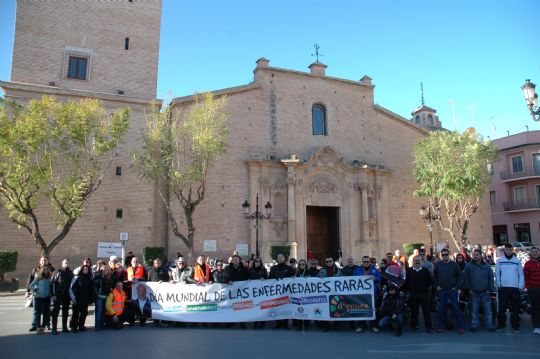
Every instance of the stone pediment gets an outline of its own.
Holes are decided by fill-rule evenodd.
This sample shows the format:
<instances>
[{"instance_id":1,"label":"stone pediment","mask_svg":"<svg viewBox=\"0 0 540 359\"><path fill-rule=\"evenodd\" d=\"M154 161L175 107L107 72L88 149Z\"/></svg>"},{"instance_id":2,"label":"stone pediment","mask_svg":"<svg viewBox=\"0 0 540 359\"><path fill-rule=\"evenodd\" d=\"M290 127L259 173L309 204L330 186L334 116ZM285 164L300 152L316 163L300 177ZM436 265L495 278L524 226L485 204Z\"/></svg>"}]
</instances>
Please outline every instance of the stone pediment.
<instances>
[{"instance_id":1,"label":"stone pediment","mask_svg":"<svg viewBox=\"0 0 540 359\"><path fill-rule=\"evenodd\" d=\"M338 152L334 148L329 146L318 148L315 152L308 160L303 163L303 167L313 168L318 167L328 167L351 173L356 169L346 163Z\"/></svg>"}]
</instances>

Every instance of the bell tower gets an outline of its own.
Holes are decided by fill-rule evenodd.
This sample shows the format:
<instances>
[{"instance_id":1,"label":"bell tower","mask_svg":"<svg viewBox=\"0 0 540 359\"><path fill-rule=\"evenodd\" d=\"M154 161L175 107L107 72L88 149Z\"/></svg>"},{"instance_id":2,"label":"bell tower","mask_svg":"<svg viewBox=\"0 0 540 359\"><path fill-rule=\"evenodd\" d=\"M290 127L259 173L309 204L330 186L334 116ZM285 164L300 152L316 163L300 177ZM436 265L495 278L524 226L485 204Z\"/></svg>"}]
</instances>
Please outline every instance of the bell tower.
<instances>
[{"instance_id":1,"label":"bell tower","mask_svg":"<svg viewBox=\"0 0 540 359\"><path fill-rule=\"evenodd\" d=\"M436 114L437 111L434 109L425 105L423 87L423 83L421 83L421 105L417 108L411 113L412 118L409 120L419 126L426 128L430 130L438 130L442 128L439 118Z\"/></svg>"},{"instance_id":2,"label":"bell tower","mask_svg":"<svg viewBox=\"0 0 540 359\"><path fill-rule=\"evenodd\" d=\"M71 90L78 90L98 93L113 94L136 98L152 99L156 97L158 57L162 0L135 0L95 1L74 0L70 1L17 1L16 25L11 76L11 82Z\"/></svg>"}]
</instances>

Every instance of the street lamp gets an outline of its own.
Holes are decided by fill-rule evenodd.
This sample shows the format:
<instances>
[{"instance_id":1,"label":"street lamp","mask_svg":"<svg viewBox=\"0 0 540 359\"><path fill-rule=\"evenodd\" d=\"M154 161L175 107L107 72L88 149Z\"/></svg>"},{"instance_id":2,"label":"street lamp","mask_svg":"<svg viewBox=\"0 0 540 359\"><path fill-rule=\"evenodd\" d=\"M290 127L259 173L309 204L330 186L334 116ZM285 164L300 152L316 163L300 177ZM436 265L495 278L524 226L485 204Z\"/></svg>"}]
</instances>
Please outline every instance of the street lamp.
<instances>
[{"instance_id":1,"label":"street lamp","mask_svg":"<svg viewBox=\"0 0 540 359\"><path fill-rule=\"evenodd\" d=\"M255 220L256 236L256 257L260 257L259 246L259 220L270 219L272 206L269 201L264 205L265 210L266 214L259 212L259 195L257 192L256 197L256 209L254 213L249 214L250 207L250 203L246 200L242 205L243 209L245 218L249 220Z\"/></svg>"},{"instance_id":2,"label":"street lamp","mask_svg":"<svg viewBox=\"0 0 540 359\"><path fill-rule=\"evenodd\" d=\"M526 79L524 84L521 88L523 91L526 102L534 121L540 121L540 108L538 108L538 95L535 91L536 84L530 82L530 79Z\"/></svg>"},{"instance_id":3,"label":"street lamp","mask_svg":"<svg viewBox=\"0 0 540 359\"><path fill-rule=\"evenodd\" d=\"M419 213L422 219L426 220L427 218L428 222L429 222L427 226L429 231L430 247L430 255L433 256L434 252L433 242L432 231L432 219L437 219L439 218L440 210L438 206L435 208L435 212L433 215L431 211L431 207L429 204L428 206L422 205L419 209Z\"/></svg>"}]
</instances>

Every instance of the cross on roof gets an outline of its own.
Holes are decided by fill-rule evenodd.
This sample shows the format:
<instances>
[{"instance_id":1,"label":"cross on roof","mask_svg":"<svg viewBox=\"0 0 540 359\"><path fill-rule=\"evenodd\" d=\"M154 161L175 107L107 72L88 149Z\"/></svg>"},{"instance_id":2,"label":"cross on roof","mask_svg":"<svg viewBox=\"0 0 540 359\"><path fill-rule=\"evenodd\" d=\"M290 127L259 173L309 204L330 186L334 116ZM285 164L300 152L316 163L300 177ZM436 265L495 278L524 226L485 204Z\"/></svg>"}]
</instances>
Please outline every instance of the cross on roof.
<instances>
[{"instance_id":1,"label":"cross on roof","mask_svg":"<svg viewBox=\"0 0 540 359\"><path fill-rule=\"evenodd\" d=\"M320 54L319 53L320 46L317 44L315 44L314 47L316 51L315 50L315 54L311 54L311 56L316 56L316 61L319 62L319 56L323 56L324 55Z\"/></svg>"}]
</instances>

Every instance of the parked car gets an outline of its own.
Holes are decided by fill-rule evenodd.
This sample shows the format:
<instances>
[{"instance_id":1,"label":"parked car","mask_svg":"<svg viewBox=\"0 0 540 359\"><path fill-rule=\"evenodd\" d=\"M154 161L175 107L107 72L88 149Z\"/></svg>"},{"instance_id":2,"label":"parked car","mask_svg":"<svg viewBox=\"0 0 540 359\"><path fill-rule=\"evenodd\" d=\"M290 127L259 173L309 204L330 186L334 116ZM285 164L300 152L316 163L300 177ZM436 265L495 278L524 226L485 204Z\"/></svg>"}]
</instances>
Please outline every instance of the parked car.
<instances>
[{"instance_id":1,"label":"parked car","mask_svg":"<svg viewBox=\"0 0 540 359\"><path fill-rule=\"evenodd\" d=\"M528 242L514 242L513 245L514 249L523 250L521 251L529 252L532 247L533 247L532 243Z\"/></svg>"}]
</instances>

